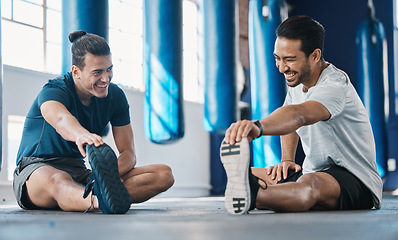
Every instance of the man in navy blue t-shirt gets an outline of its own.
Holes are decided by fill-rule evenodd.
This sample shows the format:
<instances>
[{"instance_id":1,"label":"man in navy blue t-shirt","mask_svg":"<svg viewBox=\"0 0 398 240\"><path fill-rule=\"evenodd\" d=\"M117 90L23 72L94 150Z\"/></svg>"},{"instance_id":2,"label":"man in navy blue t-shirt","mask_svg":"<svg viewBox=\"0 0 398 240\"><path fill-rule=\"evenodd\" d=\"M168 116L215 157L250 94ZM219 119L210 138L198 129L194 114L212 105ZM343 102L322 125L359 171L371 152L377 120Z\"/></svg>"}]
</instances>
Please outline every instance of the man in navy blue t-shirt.
<instances>
[{"instance_id":1,"label":"man in navy blue t-shirt","mask_svg":"<svg viewBox=\"0 0 398 240\"><path fill-rule=\"evenodd\" d=\"M100 210L105 213L122 213L127 212L131 204L145 201L161 192L165 191L173 185L174 179L168 166L159 164L140 167L135 167L136 163L132 129L130 124L129 107L125 94L117 85L111 83L113 65L108 44L102 37L82 31L77 31L70 34L69 39L72 43L72 71L47 83L36 98L26 118L23 134L17 158L17 167L14 174L14 191L18 204L25 209L61 209L65 211L71 211ZM110 123L115 143L119 153L118 158L109 146L104 143L102 138L109 130ZM91 170L86 168L83 159L87 156L91 166Z\"/></svg>"}]
</instances>

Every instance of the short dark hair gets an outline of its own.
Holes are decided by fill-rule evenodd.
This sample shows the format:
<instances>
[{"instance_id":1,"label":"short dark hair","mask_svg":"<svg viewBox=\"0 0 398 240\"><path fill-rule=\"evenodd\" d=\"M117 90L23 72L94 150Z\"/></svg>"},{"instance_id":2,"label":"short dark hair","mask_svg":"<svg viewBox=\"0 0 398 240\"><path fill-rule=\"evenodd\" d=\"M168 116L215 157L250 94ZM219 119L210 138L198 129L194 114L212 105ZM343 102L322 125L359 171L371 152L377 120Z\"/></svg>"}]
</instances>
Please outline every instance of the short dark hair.
<instances>
[{"instance_id":1,"label":"short dark hair","mask_svg":"<svg viewBox=\"0 0 398 240\"><path fill-rule=\"evenodd\" d=\"M110 49L108 44L104 38L97 35L88 33L82 30L78 30L69 34L69 40L72 44L71 50L72 54L72 64L75 65L81 69L83 69L85 65L85 57L86 53L90 53L96 56L103 56L110 55Z\"/></svg>"},{"instance_id":2,"label":"short dark hair","mask_svg":"<svg viewBox=\"0 0 398 240\"><path fill-rule=\"evenodd\" d=\"M294 16L287 19L279 25L276 31L277 37L297 40L301 40L301 50L305 53L306 57L309 57L314 50L318 48L321 50L323 58L324 37L325 33L324 27L320 23L313 19L307 16Z\"/></svg>"}]
</instances>

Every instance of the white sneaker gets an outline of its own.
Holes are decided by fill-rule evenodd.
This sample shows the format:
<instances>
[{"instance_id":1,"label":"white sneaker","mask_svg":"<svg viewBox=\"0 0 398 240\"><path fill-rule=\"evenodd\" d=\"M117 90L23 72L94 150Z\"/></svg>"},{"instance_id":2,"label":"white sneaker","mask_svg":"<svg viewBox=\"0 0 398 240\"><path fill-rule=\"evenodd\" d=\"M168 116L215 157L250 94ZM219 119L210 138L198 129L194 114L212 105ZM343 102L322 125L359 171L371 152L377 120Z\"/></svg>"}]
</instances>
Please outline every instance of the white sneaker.
<instances>
[{"instance_id":1,"label":"white sneaker","mask_svg":"<svg viewBox=\"0 0 398 240\"><path fill-rule=\"evenodd\" d=\"M223 141L220 148L220 156L227 175L227 184L225 194L225 205L228 212L235 215L240 215L248 213L250 207L251 201L251 195L249 181L250 152L249 144L247 138L243 138L240 142L236 143L233 145L228 144Z\"/></svg>"}]
</instances>

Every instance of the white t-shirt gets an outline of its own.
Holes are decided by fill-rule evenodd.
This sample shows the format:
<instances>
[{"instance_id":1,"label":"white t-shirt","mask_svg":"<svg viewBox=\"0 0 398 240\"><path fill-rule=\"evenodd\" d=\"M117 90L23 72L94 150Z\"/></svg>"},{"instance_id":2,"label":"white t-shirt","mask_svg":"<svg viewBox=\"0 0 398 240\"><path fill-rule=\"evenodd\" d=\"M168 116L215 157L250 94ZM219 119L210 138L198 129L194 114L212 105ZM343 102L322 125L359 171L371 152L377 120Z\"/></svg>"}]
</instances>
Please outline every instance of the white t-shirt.
<instances>
[{"instance_id":1,"label":"white t-shirt","mask_svg":"<svg viewBox=\"0 0 398 240\"><path fill-rule=\"evenodd\" d=\"M375 143L368 115L356 91L350 81L346 73L329 64L327 68L323 70L315 86L309 88L308 92L302 92L303 85L301 84L293 88L289 88L286 98L285 103L289 105L302 103L306 101L315 101L320 103L328 109L331 115L330 119L326 121L321 121L311 125L300 127L296 132L300 137L305 155L306 155L303 165L303 174L315 172L327 169L334 165L344 167L358 178L370 189L373 194L373 201L376 208L381 208L382 188L382 181L377 171L376 162Z\"/></svg>"}]
</instances>

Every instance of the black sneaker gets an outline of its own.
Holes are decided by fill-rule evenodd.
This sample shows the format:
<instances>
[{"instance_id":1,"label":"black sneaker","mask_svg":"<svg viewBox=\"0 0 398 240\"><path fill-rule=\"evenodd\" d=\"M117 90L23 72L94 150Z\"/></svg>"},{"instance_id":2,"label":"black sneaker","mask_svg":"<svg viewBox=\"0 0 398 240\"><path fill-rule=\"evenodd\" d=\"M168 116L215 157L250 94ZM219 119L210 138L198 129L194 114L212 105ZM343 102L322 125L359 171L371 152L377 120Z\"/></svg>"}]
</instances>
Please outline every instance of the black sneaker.
<instances>
[{"instance_id":1,"label":"black sneaker","mask_svg":"<svg viewBox=\"0 0 398 240\"><path fill-rule=\"evenodd\" d=\"M109 214L123 214L128 211L132 202L131 198L120 178L118 168L117 158L113 150L105 143L97 148L95 145L87 145L86 150L89 162L91 166L93 175L92 180L87 184L83 198L86 198L91 191L97 196L100 210L104 213Z\"/></svg>"},{"instance_id":2,"label":"black sneaker","mask_svg":"<svg viewBox=\"0 0 398 240\"><path fill-rule=\"evenodd\" d=\"M228 144L223 141L220 150L220 156L227 175L227 184L225 194L225 205L228 212L235 215L241 215L247 213L251 208L252 202L251 195L251 191L249 178L250 172L250 151L249 144L247 138L243 138L240 142L236 143L233 145Z\"/></svg>"}]
</instances>

